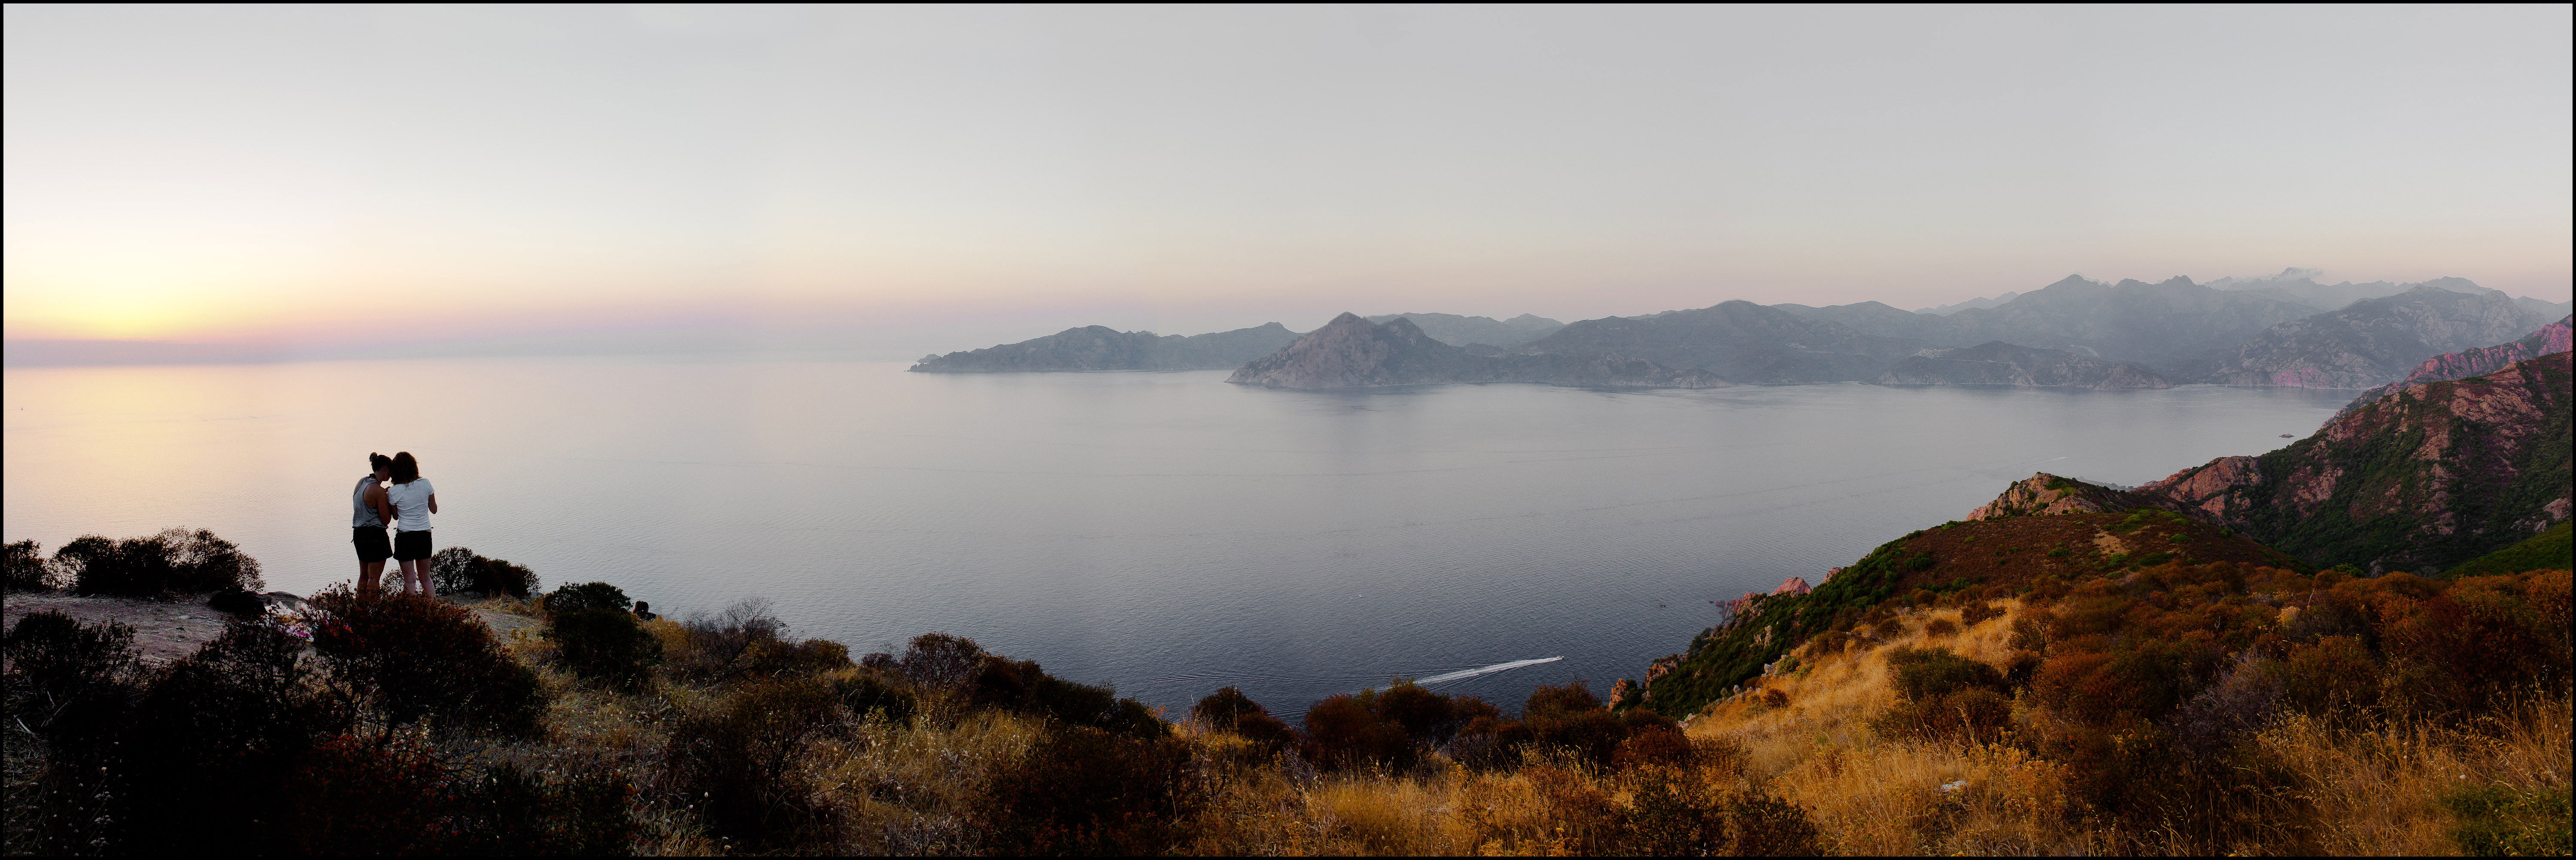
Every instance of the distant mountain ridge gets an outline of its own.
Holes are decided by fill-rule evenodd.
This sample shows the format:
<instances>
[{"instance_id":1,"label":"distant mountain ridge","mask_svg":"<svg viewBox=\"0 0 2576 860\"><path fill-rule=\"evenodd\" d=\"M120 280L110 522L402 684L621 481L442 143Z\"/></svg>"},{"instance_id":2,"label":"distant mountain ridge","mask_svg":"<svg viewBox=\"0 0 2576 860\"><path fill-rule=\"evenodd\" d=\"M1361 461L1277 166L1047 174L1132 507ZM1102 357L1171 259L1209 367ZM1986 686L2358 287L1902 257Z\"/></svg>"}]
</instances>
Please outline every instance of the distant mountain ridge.
<instances>
[{"instance_id":1,"label":"distant mountain ridge","mask_svg":"<svg viewBox=\"0 0 2576 860\"><path fill-rule=\"evenodd\" d=\"M2018 297L2020 293L2016 291L2003 293L1993 298L1980 297L1952 304L1915 309L1914 313L1932 315L1945 315L1962 310L1993 307L2006 303Z\"/></svg>"},{"instance_id":2,"label":"distant mountain ridge","mask_svg":"<svg viewBox=\"0 0 2576 860\"><path fill-rule=\"evenodd\" d=\"M1102 326L1079 327L1037 339L976 350L926 356L909 369L913 372L958 373L1052 371L1158 370L1227 369L1270 353L1295 340L1299 335L1274 322L1255 327L1193 336L1164 336L1145 331L1121 332Z\"/></svg>"},{"instance_id":3,"label":"distant mountain ridge","mask_svg":"<svg viewBox=\"0 0 2576 860\"><path fill-rule=\"evenodd\" d=\"M1523 352L1586 355L1607 353L1641 359L1666 367L1704 369L1733 382L1774 384L1874 380L1891 364L1928 346L1917 341L1868 335L1832 320L1811 319L1779 309L1739 300L1699 309L1672 311L1641 317L1615 317L1575 322L1520 348Z\"/></svg>"},{"instance_id":4,"label":"distant mountain ridge","mask_svg":"<svg viewBox=\"0 0 2576 860\"><path fill-rule=\"evenodd\" d=\"M2417 364L2432 356L2511 340L2549 322L2499 292L2468 293L2427 283L2397 295L2359 301L2342 309L2273 325L2229 349L2181 364L2181 375L2190 380L2233 385L2364 389L2401 379Z\"/></svg>"},{"instance_id":5,"label":"distant mountain ridge","mask_svg":"<svg viewBox=\"0 0 2576 860\"><path fill-rule=\"evenodd\" d=\"M1381 324L1397 318L1407 319L1429 336L1449 345L1463 347L1473 344L1483 344L1496 347L1514 347L1542 337L1564 326L1562 322L1527 313L1504 321L1482 316L1463 316L1451 314L1409 312L1365 317L1369 322Z\"/></svg>"},{"instance_id":6,"label":"distant mountain ridge","mask_svg":"<svg viewBox=\"0 0 2576 860\"><path fill-rule=\"evenodd\" d=\"M1318 390L1447 383L1523 382L1585 386L1711 388L1732 384L1705 370L1676 370L1645 361L1604 354L1480 354L1433 339L1408 319L1396 316L1381 325L1347 312L1274 353L1246 364L1228 379L1229 383L1284 389Z\"/></svg>"}]
</instances>

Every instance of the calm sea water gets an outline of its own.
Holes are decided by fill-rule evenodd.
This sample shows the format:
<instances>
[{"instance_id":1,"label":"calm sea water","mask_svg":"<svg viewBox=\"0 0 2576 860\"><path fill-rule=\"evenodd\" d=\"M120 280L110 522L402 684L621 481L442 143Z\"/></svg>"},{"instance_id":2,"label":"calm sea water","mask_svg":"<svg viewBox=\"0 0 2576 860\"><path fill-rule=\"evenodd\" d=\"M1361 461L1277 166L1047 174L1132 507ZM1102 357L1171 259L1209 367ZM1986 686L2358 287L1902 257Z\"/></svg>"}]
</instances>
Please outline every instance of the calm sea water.
<instances>
[{"instance_id":1,"label":"calm sea water","mask_svg":"<svg viewBox=\"0 0 2576 860\"><path fill-rule=\"evenodd\" d=\"M971 375L906 374L903 364L547 358L6 371L4 538L54 545L84 533L130 536L173 526L213 528L262 560L270 587L303 593L353 576L347 497L369 451L414 451L441 495L436 540L532 566L547 584L603 579L676 614L763 596L799 633L887 651L920 632L947 631L1172 710L1229 683L1280 711L1401 675L1514 705L1535 683L1632 677L1716 619L1711 601L1849 563L1883 540L1960 516L2037 469L2132 485L2220 455L2261 453L2312 431L2351 393L2195 387L2136 392L1889 388L1856 384L1620 393L1526 385L1456 386L1354 393L1291 393L1224 385L1224 372Z\"/></svg>"}]
</instances>

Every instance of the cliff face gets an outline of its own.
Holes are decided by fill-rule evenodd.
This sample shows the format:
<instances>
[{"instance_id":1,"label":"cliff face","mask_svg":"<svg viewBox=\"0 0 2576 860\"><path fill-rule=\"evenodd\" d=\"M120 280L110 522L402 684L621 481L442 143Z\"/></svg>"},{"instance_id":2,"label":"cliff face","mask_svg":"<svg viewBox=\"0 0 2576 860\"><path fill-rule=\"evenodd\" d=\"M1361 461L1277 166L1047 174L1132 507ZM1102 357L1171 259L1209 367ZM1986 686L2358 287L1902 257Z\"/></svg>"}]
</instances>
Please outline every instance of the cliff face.
<instances>
[{"instance_id":1,"label":"cliff face","mask_svg":"<svg viewBox=\"0 0 2576 860\"><path fill-rule=\"evenodd\" d=\"M1243 365L1228 382L1274 388L1312 390L1464 382L1519 382L1612 387L1718 387L1731 384L1708 371L1671 369L1646 361L1605 354L1479 354L1432 339L1407 319L1397 318L1379 325L1347 312L1278 351Z\"/></svg>"},{"instance_id":2,"label":"cliff face","mask_svg":"<svg viewBox=\"0 0 2576 860\"><path fill-rule=\"evenodd\" d=\"M2523 360L2481 377L2406 386L2384 398L2334 419L2313 436L2261 457L2228 457L2188 469L2140 489L2320 565L2349 563L2375 570L2436 571L2516 543L2569 517L2570 507L2571 352Z\"/></svg>"},{"instance_id":3,"label":"cliff face","mask_svg":"<svg viewBox=\"0 0 2576 860\"><path fill-rule=\"evenodd\" d=\"M938 356L927 356L909 370L916 372L1016 372L1221 369L1233 367L1276 350L1297 338L1297 334L1274 322L1257 327L1191 336L1159 336L1151 332L1121 332L1102 326L1082 327L1027 341Z\"/></svg>"},{"instance_id":4,"label":"cliff face","mask_svg":"<svg viewBox=\"0 0 2576 860\"><path fill-rule=\"evenodd\" d=\"M2208 356L2188 366L2186 378L2231 385L2363 389L2402 379L2410 369L2431 356L2514 339L2547 322L2500 293L2471 294L2455 292L2427 284L2398 295L2357 302L2346 308L2272 326L2235 347Z\"/></svg>"},{"instance_id":5,"label":"cliff face","mask_svg":"<svg viewBox=\"0 0 2576 860\"><path fill-rule=\"evenodd\" d=\"M2376 401L2403 387L2429 382L2459 379L2489 373L2526 359L2576 349L2576 343L2571 343L2571 320L2563 318L2514 342L2435 356L2418 365L2401 381L2367 391L2338 412L2338 417Z\"/></svg>"},{"instance_id":6,"label":"cliff face","mask_svg":"<svg viewBox=\"0 0 2576 860\"><path fill-rule=\"evenodd\" d=\"M1928 350L1901 360L1876 380L1882 384L1911 385L1991 385L2088 388L2097 390L2171 387L2167 381L2146 367L2059 351L2018 346L1994 340L1979 346Z\"/></svg>"}]
</instances>

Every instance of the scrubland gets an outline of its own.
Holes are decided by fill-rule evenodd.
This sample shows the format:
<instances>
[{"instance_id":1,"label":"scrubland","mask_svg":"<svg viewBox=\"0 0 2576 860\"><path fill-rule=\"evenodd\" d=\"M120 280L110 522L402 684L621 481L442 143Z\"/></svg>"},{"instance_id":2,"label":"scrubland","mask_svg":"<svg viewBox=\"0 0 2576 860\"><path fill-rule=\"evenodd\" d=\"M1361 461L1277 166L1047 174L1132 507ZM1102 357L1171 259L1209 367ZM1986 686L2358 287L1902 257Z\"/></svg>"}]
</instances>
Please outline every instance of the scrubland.
<instances>
[{"instance_id":1,"label":"scrubland","mask_svg":"<svg viewBox=\"0 0 2576 860\"><path fill-rule=\"evenodd\" d=\"M882 854L1671 855L1822 854L2566 854L2569 839L2569 573L2555 570L2434 581L2402 574L2370 577L2188 558L1947 579L1819 613L1751 612L1703 637L1709 648L1760 638L1780 654L1682 722L1655 713L1656 701L1604 703L1581 683L1541 687L1520 703L1450 697L1405 682L1316 702L1293 727L1233 689L1213 691L1187 713L1164 713L945 634L920 635L901 653L853 655L837 643L799 637L757 601L686 619L645 620L606 582L474 600L320 594L309 644L267 619L242 619L197 654L157 668L135 659L131 631L34 612L8 631L7 836L10 853ZM467 556L457 569L525 583L524 568ZM1808 617L1813 629L1755 628Z\"/></svg>"}]
</instances>

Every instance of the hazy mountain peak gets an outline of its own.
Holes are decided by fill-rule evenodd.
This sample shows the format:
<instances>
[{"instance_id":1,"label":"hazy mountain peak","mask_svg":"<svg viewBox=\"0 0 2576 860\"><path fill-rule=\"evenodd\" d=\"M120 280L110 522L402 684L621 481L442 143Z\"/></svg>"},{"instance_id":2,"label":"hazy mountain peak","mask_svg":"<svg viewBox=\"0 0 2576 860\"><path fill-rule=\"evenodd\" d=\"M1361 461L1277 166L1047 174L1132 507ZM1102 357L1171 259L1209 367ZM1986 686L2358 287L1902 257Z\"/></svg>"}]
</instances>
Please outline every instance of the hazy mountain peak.
<instances>
[{"instance_id":1,"label":"hazy mountain peak","mask_svg":"<svg viewBox=\"0 0 2576 860\"><path fill-rule=\"evenodd\" d=\"M1562 327L1562 322L1526 313L1505 321L1483 316L1468 316L1440 313L1405 312L1364 317L1368 321L1381 324L1398 319L1405 319L1433 339L1456 347L1477 343L1503 347L1516 346L1537 339Z\"/></svg>"}]
</instances>

